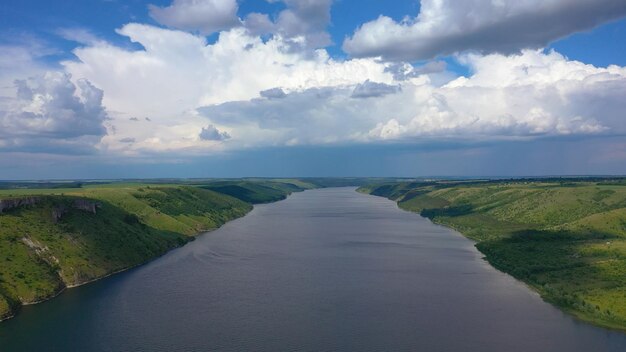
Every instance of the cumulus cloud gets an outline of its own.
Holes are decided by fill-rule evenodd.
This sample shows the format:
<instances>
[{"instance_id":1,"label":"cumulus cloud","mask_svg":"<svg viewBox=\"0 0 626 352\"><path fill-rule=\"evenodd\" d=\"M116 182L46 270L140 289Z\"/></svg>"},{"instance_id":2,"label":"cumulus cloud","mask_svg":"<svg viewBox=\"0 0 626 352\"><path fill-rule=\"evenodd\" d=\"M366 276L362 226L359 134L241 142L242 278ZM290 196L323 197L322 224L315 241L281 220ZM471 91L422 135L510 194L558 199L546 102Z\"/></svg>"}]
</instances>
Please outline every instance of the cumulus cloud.
<instances>
[{"instance_id":1,"label":"cumulus cloud","mask_svg":"<svg viewBox=\"0 0 626 352\"><path fill-rule=\"evenodd\" d=\"M274 32L276 28L275 23L271 20L267 14L255 13L251 13L246 16L244 23L245 26L251 35L257 36L262 36Z\"/></svg>"},{"instance_id":2,"label":"cumulus cloud","mask_svg":"<svg viewBox=\"0 0 626 352\"><path fill-rule=\"evenodd\" d=\"M349 38L344 41L343 50L355 57L382 57L389 60L422 60L469 50L473 50L485 53L516 53L525 48L540 48L555 40L575 32L587 30L611 20L626 16L626 1L618 0L529 0L525 1L503 0L467 0L463 1L445 0L421 0L420 13L414 18L409 18L399 22L385 16L364 24Z\"/></svg>"},{"instance_id":3,"label":"cumulus cloud","mask_svg":"<svg viewBox=\"0 0 626 352\"><path fill-rule=\"evenodd\" d=\"M267 0L270 2L283 2L287 8L279 13L275 21L272 21L266 14L252 13L247 16L244 21L245 26L253 35L274 34L280 37L284 42L288 44L291 50L312 49L328 46L332 42L330 36L326 31L326 29L330 22L331 14L331 7L334 0Z\"/></svg>"},{"instance_id":4,"label":"cumulus cloud","mask_svg":"<svg viewBox=\"0 0 626 352\"><path fill-rule=\"evenodd\" d=\"M196 116L194 111L197 107L220 103L258 98L259 92L279 87L286 91L324 86L336 86L360 83L365 79L390 84L393 79L391 73L385 72L385 64L372 59L358 59L346 61L333 60L323 49L311 54L285 50L285 44L278 36L267 40L252 36L243 27L221 32L215 43L209 44L205 38L186 32L138 24L129 24L119 29L118 33L141 45L143 49L137 50L110 45L85 46L73 50L77 60L62 62L66 69L75 77L85 77L105 91L104 103L119 130L134 134L125 137L134 137L139 142L131 146L125 145L120 147L142 149L176 149L197 147L198 131L206 125L206 119ZM152 123L138 129L128 121L130 116L150 116ZM105 137L102 142L108 148L115 148L119 140ZM203 148L215 148L218 146L202 144Z\"/></svg>"},{"instance_id":5,"label":"cumulus cloud","mask_svg":"<svg viewBox=\"0 0 626 352\"><path fill-rule=\"evenodd\" d=\"M132 50L110 45L86 46L73 51L79 60L62 63L75 77L85 77L106 91L106 103L116 105L110 110L121 111L134 115L141 115L153 111L157 114L175 115L180 113L181 105L185 109L203 104L257 98L260 91L278 87L285 89L340 85L356 83L366 78L389 84L393 76L385 71L385 65L370 59L340 61L332 60L324 50L319 50L312 56L298 52L285 51L285 44L279 37L264 41L257 37L251 36L243 29L237 28L221 33L215 44L208 44L204 38L190 33L134 23L123 26L118 33L141 45L144 50ZM135 112L133 107L141 107L140 111ZM158 84L166 80L169 85ZM178 94L170 94L174 89Z\"/></svg>"},{"instance_id":6,"label":"cumulus cloud","mask_svg":"<svg viewBox=\"0 0 626 352\"><path fill-rule=\"evenodd\" d=\"M220 33L216 41L210 44L203 37L186 32L130 23L117 31L143 48L134 50L106 44L82 47L73 51L78 60L63 62L66 69L76 77L85 77L106 92L104 102L123 135L103 138L102 148L139 153L161 151L178 151L250 148L262 146L339 143L369 143L383 140L462 139L484 140L525 139L549 136L614 133L625 133L620 113L624 108L624 69L620 67L599 68L569 60L555 52L528 51L515 55L464 55L459 57L460 64L470 67L470 77L451 78L443 62L436 61L420 66L369 59L334 60L323 50L314 51L314 55L285 49L290 47L279 36L263 39L242 28L234 28ZM208 137L226 139L221 129L238 132L225 143L203 143L199 135L205 129ZM137 130L128 117L150 115L152 122ZM120 143L119 138L135 138L136 143Z\"/></svg>"},{"instance_id":7,"label":"cumulus cloud","mask_svg":"<svg viewBox=\"0 0 626 352\"><path fill-rule=\"evenodd\" d=\"M81 79L74 83L68 74L56 72L49 72L44 75L22 80L15 81L16 93L14 97L6 97L0 101L0 136L4 149L19 148L28 149L34 146L45 149L46 146L61 145L79 147L92 146L107 133L103 123L109 118L102 104L103 92L87 80ZM88 145L81 145L86 141Z\"/></svg>"},{"instance_id":8,"label":"cumulus cloud","mask_svg":"<svg viewBox=\"0 0 626 352\"><path fill-rule=\"evenodd\" d=\"M241 24L239 18L237 17L238 5L236 0L174 0L170 6L165 7L161 7L153 5L149 5L150 16L163 25L173 28L192 31L196 31L203 34L209 34L234 27Z\"/></svg>"},{"instance_id":9,"label":"cumulus cloud","mask_svg":"<svg viewBox=\"0 0 626 352\"><path fill-rule=\"evenodd\" d=\"M207 127L202 129L199 135L200 139L206 141L223 141L231 138L230 134L224 131L225 132L219 131L214 125L210 125Z\"/></svg>"},{"instance_id":10,"label":"cumulus cloud","mask_svg":"<svg viewBox=\"0 0 626 352\"><path fill-rule=\"evenodd\" d=\"M447 67L446 62L442 61L432 61L418 67L417 67L405 62L392 63L387 66L385 70L393 75L394 80L400 81L404 81L408 79L417 77L425 74L440 73L445 71Z\"/></svg>"},{"instance_id":11,"label":"cumulus cloud","mask_svg":"<svg viewBox=\"0 0 626 352\"><path fill-rule=\"evenodd\" d=\"M283 41L284 49L295 51L303 50L308 51L327 46L332 43L330 36L326 30L330 22L332 0L266 0L271 3L282 2L286 8L278 13L273 20L267 13L249 13L242 21L237 17L238 5L237 0L173 0L170 6L164 7L149 5L150 14L157 22L171 28L195 32L205 35L237 27L244 27L250 35L255 36L273 35Z\"/></svg>"},{"instance_id":12,"label":"cumulus cloud","mask_svg":"<svg viewBox=\"0 0 626 352\"><path fill-rule=\"evenodd\" d=\"M546 54L539 51L525 51L521 54L509 56L494 54L486 56L468 55L461 60L475 72L470 78L461 77L439 88L427 85L415 86L413 103L418 109L412 118L392 117L378 125L368 133L371 138L392 139L410 136L432 136L492 139L582 134L613 133L626 133L619 111L626 105L619 96L626 92L626 69L615 66L604 69L569 60L554 51Z\"/></svg>"},{"instance_id":13,"label":"cumulus cloud","mask_svg":"<svg viewBox=\"0 0 626 352\"><path fill-rule=\"evenodd\" d=\"M600 68L569 60L555 52L525 51L519 55L508 56L496 54L486 56L468 55L461 59L476 72L468 78L461 77L441 87L432 84L426 75L402 83L402 89L392 94L373 94L371 99L354 99L353 95L358 85L315 88L292 92L282 99L253 99L248 101L232 102L200 108L199 112L217 123L237 129L246 142L258 145L303 145L335 143L364 143L386 140L408 141L452 139L457 140L491 141L529 139L550 136L613 134L626 134L622 113L626 107L626 69L615 66Z\"/></svg>"},{"instance_id":14,"label":"cumulus cloud","mask_svg":"<svg viewBox=\"0 0 626 352\"><path fill-rule=\"evenodd\" d=\"M401 91L401 87L398 85L390 85L382 83L374 82L367 80L365 82L357 85L354 89L351 96L353 98L367 98L384 96L384 95L397 93L397 92Z\"/></svg>"}]
</instances>

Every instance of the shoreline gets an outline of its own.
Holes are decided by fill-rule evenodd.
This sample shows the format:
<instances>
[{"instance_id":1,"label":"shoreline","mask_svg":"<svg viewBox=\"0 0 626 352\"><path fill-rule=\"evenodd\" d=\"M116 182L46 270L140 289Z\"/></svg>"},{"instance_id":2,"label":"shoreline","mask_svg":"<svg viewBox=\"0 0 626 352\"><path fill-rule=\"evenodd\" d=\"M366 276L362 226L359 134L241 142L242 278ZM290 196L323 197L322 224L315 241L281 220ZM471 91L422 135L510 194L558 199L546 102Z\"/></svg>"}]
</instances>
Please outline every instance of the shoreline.
<instances>
[{"instance_id":1,"label":"shoreline","mask_svg":"<svg viewBox=\"0 0 626 352\"><path fill-rule=\"evenodd\" d=\"M91 279L81 283L70 285L65 284L61 279L63 286L60 290L56 291L52 296L48 297L32 302L23 303L21 302L16 310L11 310L11 315L0 319L0 323L17 317L22 307L27 306L33 306L50 301L59 296L67 290L79 287L102 280L127 271L140 267L160 258L173 251L182 248L195 240L199 236L212 232L231 222L242 218L246 216L254 209L254 204L251 209L241 216L231 219L215 228L206 230L202 230L190 236L188 240L182 245L171 248L165 251L159 255L151 258L149 260L124 268L106 274L102 276Z\"/></svg>"},{"instance_id":2,"label":"shoreline","mask_svg":"<svg viewBox=\"0 0 626 352\"><path fill-rule=\"evenodd\" d=\"M27 306L32 306L50 301L59 296L66 290L82 286L111 277L117 274L122 273L137 268L160 258L177 249L182 248L202 235L207 234L219 229L230 222L240 219L248 215L254 210L257 205L276 203L287 199L294 193L304 192L310 189L303 189L300 191L293 191L286 194L284 198L260 203L251 203L247 202L250 206L246 212L225 222L214 228L200 230L191 235L188 235L185 243L168 249L158 255L140 263L123 268L107 273L102 276L96 277L77 284L67 285L60 279L62 287L52 295L32 302L24 303L20 302L15 308L9 310L10 315L4 318L0 319L0 323L9 320L18 316L22 307Z\"/></svg>"},{"instance_id":3,"label":"shoreline","mask_svg":"<svg viewBox=\"0 0 626 352\"><path fill-rule=\"evenodd\" d=\"M444 227L457 233L472 243L475 250L481 254L483 260L492 268L512 278L525 286L533 293L542 299L542 301L548 304L577 321L583 323L599 328L626 334L626 327L611 324L598 319L592 315L586 315L581 312L559 305L545 297L544 292L539 288L527 282L516 277L512 274L500 268L491 261L487 254L481 251L478 247L479 242L471 238L460 230L451 225L441 222L436 221L433 219L411 210L400 207L399 202L383 196L378 196L388 199L394 203L398 209L417 215L429 221L433 224ZM376 196L365 192L359 192L361 193Z\"/></svg>"}]
</instances>

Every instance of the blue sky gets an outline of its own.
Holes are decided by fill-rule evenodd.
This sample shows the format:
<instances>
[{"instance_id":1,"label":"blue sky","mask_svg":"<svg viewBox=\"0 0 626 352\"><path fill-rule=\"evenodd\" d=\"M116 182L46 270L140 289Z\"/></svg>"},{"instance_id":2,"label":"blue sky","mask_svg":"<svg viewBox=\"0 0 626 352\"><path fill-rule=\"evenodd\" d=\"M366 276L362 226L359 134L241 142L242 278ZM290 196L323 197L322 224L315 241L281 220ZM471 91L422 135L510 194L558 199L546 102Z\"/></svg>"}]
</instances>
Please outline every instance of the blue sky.
<instances>
[{"instance_id":1,"label":"blue sky","mask_svg":"<svg viewBox=\"0 0 626 352\"><path fill-rule=\"evenodd\" d=\"M84 0L80 1L4 0L0 5L0 169L0 179L163 177L312 176L513 176L553 174L626 174L626 109L626 0L478 1L456 1L298 0L158 0L150 1Z\"/></svg>"},{"instance_id":2,"label":"blue sky","mask_svg":"<svg viewBox=\"0 0 626 352\"><path fill-rule=\"evenodd\" d=\"M110 41L130 45L127 38L117 35L113 30L131 22L148 23L158 25L149 15L148 4L164 6L171 4L170 0L141 1L137 0L122 1L118 0L71 0L59 2L53 2L42 0L5 0L0 6L0 29L4 43L15 41L15 36L32 35L46 41L59 50L58 55L51 55L48 59L52 64L61 57L69 57L72 49L76 47L77 43L61 39L55 32L59 28L84 28ZM618 19L592 29L572 34L548 45L573 60L578 60L598 66L607 66L611 64L626 66L626 46L622 38L626 38L626 19ZM341 44L344 38L352 34L361 24L375 19L382 14L399 21L408 16L414 16L419 13L420 5L419 0L396 0L391 4L377 0L342 0L336 2L331 9L332 22L327 26L333 40L333 45L328 47L328 51L335 57L347 57L341 49ZM241 16L251 12L262 12L275 15L286 7L282 2L271 3L261 0L242 0L237 14ZM463 68L458 68L459 72L463 72Z\"/></svg>"}]
</instances>

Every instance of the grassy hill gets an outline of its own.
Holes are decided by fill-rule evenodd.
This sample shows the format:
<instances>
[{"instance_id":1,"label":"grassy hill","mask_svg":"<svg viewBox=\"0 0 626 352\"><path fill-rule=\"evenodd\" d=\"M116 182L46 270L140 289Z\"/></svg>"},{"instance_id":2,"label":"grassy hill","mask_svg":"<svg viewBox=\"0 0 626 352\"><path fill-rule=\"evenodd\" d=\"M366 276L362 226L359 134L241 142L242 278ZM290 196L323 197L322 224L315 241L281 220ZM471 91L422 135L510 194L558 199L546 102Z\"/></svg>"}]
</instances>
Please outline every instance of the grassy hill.
<instances>
[{"instance_id":1,"label":"grassy hill","mask_svg":"<svg viewBox=\"0 0 626 352\"><path fill-rule=\"evenodd\" d=\"M361 192L387 197L397 201L401 208L419 213L435 222L452 227L477 242L476 246L493 266L525 282L540 293L544 299L582 319L602 326L626 330L626 183L623 179L607 180L557 180L438 182L405 182L370 185L360 188Z\"/></svg>"},{"instance_id":2,"label":"grassy hill","mask_svg":"<svg viewBox=\"0 0 626 352\"><path fill-rule=\"evenodd\" d=\"M220 182L205 182L200 185L165 183L156 184L99 182L86 185L75 183L48 184L53 188L44 188L36 183L5 184L0 194L0 320L10 317L16 313L21 305L36 303L53 297L66 288L82 284L143 263L187 242L200 232L217 228L228 221L244 215L252 209L251 203L269 202L284 199L289 193L315 187L312 183L295 180Z\"/></svg>"},{"instance_id":3,"label":"grassy hill","mask_svg":"<svg viewBox=\"0 0 626 352\"><path fill-rule=\"evenodd\" d=\"M252 204L258 204L278 201L286 198L290 193L299 191L306 189L314 188L315 185L310 184L283 182L267 180L258 181L236 180L234 181L220 181L214 182L204 185L198 185L199 188L206 189L225 194Z\"/></svg>"}]
</instances>

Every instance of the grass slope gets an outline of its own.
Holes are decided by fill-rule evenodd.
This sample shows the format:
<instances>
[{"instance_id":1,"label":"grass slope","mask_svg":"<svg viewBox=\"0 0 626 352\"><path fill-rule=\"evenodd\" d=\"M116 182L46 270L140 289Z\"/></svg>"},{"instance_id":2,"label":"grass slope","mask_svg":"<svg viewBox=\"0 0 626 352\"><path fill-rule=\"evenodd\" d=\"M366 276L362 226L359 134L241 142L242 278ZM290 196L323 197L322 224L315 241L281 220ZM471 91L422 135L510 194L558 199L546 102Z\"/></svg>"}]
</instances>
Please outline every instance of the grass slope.
<instances>
[{"instance_id":1,"label":"grass slope","mask_svg":"<svg viewBox=\"0 0 626 352\"><path fill-rule=\"evenodd\" d=\"M626 186L622 179L605 181L567 180L472 182L451 182L396 183L373 185L360 188L361 192L387 197L397 201L401 208L419 213L438 223L452 227L477 242L476 246L493 266L525 282L539 292L543 298L582 319L606 327L626 330Z\"/></svg>"},{"instance_id":2,"label":"grass slope","mask_svg":"<svg viewBox=\"0 0 626 352\"><path fill-rule=\"evenodd\" d=\"M200 188L206 189L228 195L252 204L258 204L278 201L284 199L291 193L314 187L313 185L305 184L296 184L288 182L270 181L265 180L261 181L247 181L223 181L215 182L205 185L199 185Z\"/></svg>"},{"instance_id":3,"label":"grass slope","mask_svg":"<svg viewBox=\"0 0 626 352\"><path fill-rule=\"evenodd\" d=\"M145 262L187 242L191 236L201 231L213 229L230 220L244 215L253 208L250 204L224 194L189 186L135 185L98 186L89 188L43 190L8 190L0 192L0 199L23 198L25 194L35 195L38 200L35 204L7 210L0 214L0 320L12 316L22 304L36 303L54 296L67 287L75 286ZM77 208L74 204L77 199L98 205L95 213ZM53 214L62 208L64 215L56 220Z\"/></svg>"}]
</instances>

